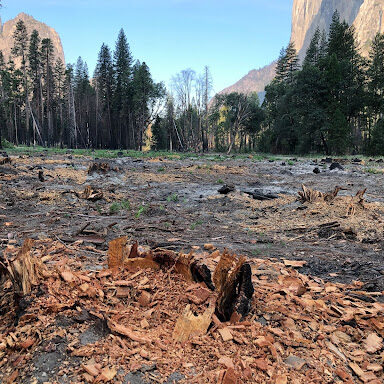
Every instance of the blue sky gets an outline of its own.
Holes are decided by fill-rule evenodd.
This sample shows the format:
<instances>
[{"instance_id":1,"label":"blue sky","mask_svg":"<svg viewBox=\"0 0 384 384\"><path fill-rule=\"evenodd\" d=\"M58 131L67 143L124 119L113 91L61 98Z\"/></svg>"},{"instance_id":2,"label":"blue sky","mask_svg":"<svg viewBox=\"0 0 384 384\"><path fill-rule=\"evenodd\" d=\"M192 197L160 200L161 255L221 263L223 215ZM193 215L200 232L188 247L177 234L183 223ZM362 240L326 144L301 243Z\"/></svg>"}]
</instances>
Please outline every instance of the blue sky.
<instances>
[{"instance_id":1,"label":"blue sky","mask_svg":"<svg viewBox=\"0 0 384 384\"><path fill-rule=\"evenodd\" d=\"M120 28L124 28L135 59L140 59L148 64L156 81L164 81L167 86L172 76L184 68L191 68L200 73L205 65L209 65L214 81L214 90L219 91L237 81L250 70L268 64L277 57L282 46L287 44L290 36L292 0L103 0L3 0L3 8L0 13L3 21L13 18L20 12L25 12L55 28L61 37L67 62L75 62L78 56L82 56L87 62L92 74L101 44L105 42L113 48Z\"/></svg>"}]
</instances>

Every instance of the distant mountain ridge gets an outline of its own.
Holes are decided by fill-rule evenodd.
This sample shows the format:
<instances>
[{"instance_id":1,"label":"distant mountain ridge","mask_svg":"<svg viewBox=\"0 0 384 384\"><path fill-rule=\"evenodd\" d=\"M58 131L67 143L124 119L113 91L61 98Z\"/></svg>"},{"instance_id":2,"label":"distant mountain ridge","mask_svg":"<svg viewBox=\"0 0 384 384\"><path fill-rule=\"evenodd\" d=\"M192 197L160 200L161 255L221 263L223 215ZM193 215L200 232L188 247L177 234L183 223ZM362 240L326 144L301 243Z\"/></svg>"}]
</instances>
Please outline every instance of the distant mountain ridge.
<instances>
[{"instance_id":1,"label":"distant mountain ridge","mask_svg":"<svg viewBox=\"0 0 384 384\"><path fill-rule=\"evenodd\" d=\"M317 27L328 32L334 11L338 10L342 19L355 26L357 38L360 44L361 52L364 56L368 55L371 43L377 32L384 33L384 0L294 0L292 10L292 28L290 41L294 43L301 59L305 56L306 51ZM220 94L234 92L249 93L253 92L262 93L266 85L273 80L275 73L276 61L262 68L252 70L240 80L234 84L220 92Z\"/></svg>"},{"instance_id":2,"label":"distant mountain ridge","mask_svg":"<svg viewBox=\"0 0 384 384\"><path fill-rule=\"evenodd\" d=\"M35 28L39 33L41 39L50 38L53 44L55 57L56 59L60 58L65 64L65 58L63 49L60 37L58 33L52 28L44 23L38 21L31 16L25 13L21 13L13 19L8 21L3 24L0 18L0 49L3 53L6 61L8 60L11 54L11 51L14 44L13 35L16 28L16 25L19 20L23 20L26 26L29 37Z\"/></svg>"}]
</instances>

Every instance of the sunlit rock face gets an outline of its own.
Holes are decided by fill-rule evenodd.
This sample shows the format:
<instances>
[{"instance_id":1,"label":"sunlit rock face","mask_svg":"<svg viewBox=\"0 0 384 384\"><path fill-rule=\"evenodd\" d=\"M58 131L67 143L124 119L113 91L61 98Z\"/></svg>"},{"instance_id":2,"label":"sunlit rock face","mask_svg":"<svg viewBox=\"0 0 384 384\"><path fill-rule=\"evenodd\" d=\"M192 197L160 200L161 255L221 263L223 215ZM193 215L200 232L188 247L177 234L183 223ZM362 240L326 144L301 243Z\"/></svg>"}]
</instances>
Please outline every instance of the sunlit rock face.
<instances>
[{"instance_id":1,"label":"sunlit rock face","mask_svg":"<svg viewBox=\"0 0 384 384\"><path fill-rule=\"evenodd\" d=\"M384 0L365 0L361 6L353 24L355 27L358 40L360 43L361 51L364 56L367 56L369 53L371 43L373 39L377 32L384 33L384 22L383 18L384 8Z\"/></svg>"},{"instance_id":2,"label":"sunlit rock face","mask_svg":"<svg viewBox=\"0 0 384 384\"><path fill-rule=\"evenodd\" d=\"M8 60L11 54L11 51L14 44L13 35L16 28L16 25L19 20L23 20L26 26L29 37L35 28L39 33L41 39L50 38L53 44L54 50L54 54L56 59L60 58L65 63L64 53L60 37L54 29L43 23L34 19L33 17L24 13L21 13L13 19L8 21L3 24L0 23L0 49L3 53L6 61ZM17 63L17 59L15 62Z\"/></svg>"},{"instance_id":3,"label":"sunlit rock face","mask_svg":"<svg viewBox=\"0 0 384 384\"><path fill-rule=\"evenodd\" d=\"M294 0L293 4L292 15L292 26L291 39L295 44L295 46L298 51L302 48L304 44L306 39L307 33L311 27L315 18L318 14L322 4L322 0Z\"/></svg>"},{"instance_id":4,"label":"sunlit rock face","mask_svg":"<svg viewBox=\"0 0 384 384\"><path fill-rule=\"evenodd\" d=\"M301 59L303 59L310 42L316 29L319 28L328 32L333 14L337 9L340 14L341 19L354 26L359 44L361 52L364 56L368 56L371 43L377 32L384 32L384 0L293 0L291 41L294 43ZM237 92L249 93L254 92L263 93L265 86L274 78L275 62L265 67L251 71L235 84L222 91L222 93Z\"/></svg>"}]
</instances>

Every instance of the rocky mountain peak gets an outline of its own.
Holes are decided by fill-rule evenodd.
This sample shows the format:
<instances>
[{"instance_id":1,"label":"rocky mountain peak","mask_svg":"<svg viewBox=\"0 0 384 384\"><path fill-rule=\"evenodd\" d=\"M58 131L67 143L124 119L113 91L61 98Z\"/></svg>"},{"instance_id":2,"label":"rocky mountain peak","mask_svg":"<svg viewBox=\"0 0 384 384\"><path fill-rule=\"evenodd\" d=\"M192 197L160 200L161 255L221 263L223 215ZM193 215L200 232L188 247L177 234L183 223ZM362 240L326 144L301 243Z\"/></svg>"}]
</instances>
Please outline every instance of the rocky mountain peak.
<instances>
[{"instance_id":1,"label":"rocky mountain peak","mask_svg":"<svg viewBox=\"0 0 384 384\"><path fill-rule=\"evenodd\" d=\"M50 38L53 44L55 57L56 59L60 58L65 64L65 58L63 49L60 37L56 31L52 28L44 23L36 20L32 16L23 12L18 14L15 18L6 22L2 24L0 19L0 49L3 53L6 61L8 60L11 54L11 50L14 44L13 37L17 22L21 19L25 23L29 36L35 28L38 31L41 39Z\"/></svg>"}]
</instances>

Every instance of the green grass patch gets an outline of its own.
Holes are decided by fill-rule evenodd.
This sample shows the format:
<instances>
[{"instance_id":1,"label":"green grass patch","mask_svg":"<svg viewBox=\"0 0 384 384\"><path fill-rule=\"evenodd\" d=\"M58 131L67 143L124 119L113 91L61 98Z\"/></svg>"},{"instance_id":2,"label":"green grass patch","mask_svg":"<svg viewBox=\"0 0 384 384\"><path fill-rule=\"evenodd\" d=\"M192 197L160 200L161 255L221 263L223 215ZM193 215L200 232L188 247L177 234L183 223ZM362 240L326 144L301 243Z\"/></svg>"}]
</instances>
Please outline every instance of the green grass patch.
<instances>
[{"instance_id":1,"label":"green grass patch","mask_svg":"<svg viewBox=\"0 0 384 384\"><path fill-rule=\"evenodd\" d=\"M127 200L123 200L125 201L116 202L112 203L109 208L109 213L112 215L116 214L123 210L127 211L131 210L131 206L129 201Z\"/></svg>"},{"instance_id":2,"label":"green grass patch","mask_svg":"<svg viewBox=\"0 0 384 384\"><path fill-rule=\"evenodd\" d=\"M2 139L1 144L3 149L11 149L15 148L14 144L11 143L5 139Z\"/></svg>"},{"instance_id":3,"label":"green grass patch","mask_svg":"<svg viewBox=\"0 0 384 384\"><path fill-rule=\"evenodd\" d=\"M384 170L383 169L375 168L368 168L364 171L367 173L372 174L383 174L384 172Z\"/></svg>"},{"instance_id":4,"label":"green grass patch","mask_svg":"<svg viewBox=\"0 0 384 384\"><path fill-rule=\"evenodd\" d=\"M197 221L191 224L190 228L191 230L195 230L197 227L202 225L203 223L203 221L201 220L197 220Z\"/></svg>"},{"instance_id":5,"label":"green grass patch","mask_svg":"<svg viewBox=\"0 0 384 384\"><path fill-rule=\"evenodd\" d=\"M174 193L167 197L167 201L170 202L179 202L179 198L178 194Z\"/></svg>"},{"instance_id":6,"label":"green grass patch","mask_svg":"<svg viewBox=\"0 0 384 384\"><path fill-rule=\"evenodd\" d=\"M140 205L137 212L136 211L135 217L138 218L146 213L148 209L148 207L144 205Z\"/></svg>"}]
</instances>

